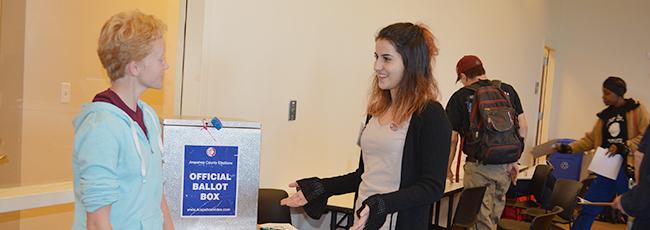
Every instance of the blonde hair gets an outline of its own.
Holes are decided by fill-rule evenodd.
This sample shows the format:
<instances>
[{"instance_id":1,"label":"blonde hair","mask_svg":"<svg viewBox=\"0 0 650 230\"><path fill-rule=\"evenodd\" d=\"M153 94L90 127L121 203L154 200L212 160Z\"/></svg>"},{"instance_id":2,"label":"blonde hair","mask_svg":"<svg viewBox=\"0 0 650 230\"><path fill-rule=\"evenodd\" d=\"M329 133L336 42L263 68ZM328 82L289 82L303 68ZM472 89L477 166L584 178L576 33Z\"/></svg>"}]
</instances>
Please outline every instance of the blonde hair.
<instances>
[{"instance_id":1,"label":"blonde hair","mask_svg":"<svg viewBox=\"0 0 650 230\"><path fill-rule=\"evenodd\" d=\"M102 28L99 39L97 52L100 60L112 82L125 76L125 66L132 61L140 61L151 52L151 43L156 40L162 38L163 34L166 30L166 25L159 19L152 15L147 15L137 10L133 11L123 12L114 15L106 21Z\"/></svg>"},{"instance_id":2,"label":"blonde hair","mask_svg":"<svg viewBox=\"0 0 650 230\"><path fill-rule=\"evenodd\" d=\"M377 78L375 78L372 87L367 111L369 115L375 116L379 116L388 111L391 106L396 106L391 111L394 122L399 124L403 122L416 112L421 112L429 102L437 101L439 95L439 91L437 82L433 75L432 64L438 54L438 49L435 43L435 39L432 33L424 25L408 23L395 23L382 29L376 37L376 40L384 39L391 42L401 56L404 66L404 70L403 77L399 83L396 98L392 98L389 90L384 90L379 87Z\"/></svg>"}]
</instances>

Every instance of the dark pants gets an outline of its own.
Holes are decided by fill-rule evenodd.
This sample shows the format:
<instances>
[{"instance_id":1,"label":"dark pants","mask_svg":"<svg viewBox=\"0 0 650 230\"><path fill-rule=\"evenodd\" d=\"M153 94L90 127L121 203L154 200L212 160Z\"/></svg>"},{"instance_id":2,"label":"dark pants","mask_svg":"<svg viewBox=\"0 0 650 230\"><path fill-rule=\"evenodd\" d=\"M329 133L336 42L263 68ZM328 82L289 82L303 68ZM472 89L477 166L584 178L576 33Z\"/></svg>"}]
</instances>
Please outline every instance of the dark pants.
<instances>
[{"instance_id":1,"label":"dark pants","mask_svg":"<svg viewBox=\"0 0 650 230\"><path fill-rule=\"evenodd\" d=\"M584 199L594 202L611 202L616 194L621 194L629 190L628 183L629 178L625 173L625 167L623 166L619 171L618 178L614 180L598 175L596 179L591 183ZM587 230L591 229L591 226L597 215L603 210L603 206L597 206L583 205L581 213L573 225L572 230Z\"/></svg>"},{"instance_id":2,"label":"dark pants","mask_svg":"<svg viewBox=\"0 0 650 230\"><path fill-rule=\"evenodd\" d=\"M644 218L635 218L634 221L632 228L632 230L643 230L650 229L650 218L646 218L648 217Z\"/></svg>"}]
</instances>

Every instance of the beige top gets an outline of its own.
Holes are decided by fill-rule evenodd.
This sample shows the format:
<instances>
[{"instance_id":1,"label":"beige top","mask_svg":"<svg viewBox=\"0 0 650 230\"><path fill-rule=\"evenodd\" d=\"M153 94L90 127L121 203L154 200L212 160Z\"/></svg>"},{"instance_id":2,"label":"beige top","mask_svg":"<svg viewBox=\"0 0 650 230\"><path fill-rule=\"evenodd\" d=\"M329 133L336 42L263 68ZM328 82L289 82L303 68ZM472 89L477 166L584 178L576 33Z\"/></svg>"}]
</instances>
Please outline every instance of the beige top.
<instances>
[{"instance_id":1,"label":"beige top","mask_svg":"<svg viewBox=\"0 0 650 230\"><path fill-rule=\"evenodd\" d=\"M363 201L372 195L393 192L399 189L401 178L401 165L405 140L409 125L410 118L400 125L390 124L381 125L374 116L369 121L362 133L360 141L361 147L363 154L364 172L361 176L362 181L359 186L358 197L355 203L356 210L360 208ZM380 229L384 230L394 229L397 221L397 213L389 213L384 224ZM355 223L359 218L355 215Z\"/></svg>"}]
</instances>

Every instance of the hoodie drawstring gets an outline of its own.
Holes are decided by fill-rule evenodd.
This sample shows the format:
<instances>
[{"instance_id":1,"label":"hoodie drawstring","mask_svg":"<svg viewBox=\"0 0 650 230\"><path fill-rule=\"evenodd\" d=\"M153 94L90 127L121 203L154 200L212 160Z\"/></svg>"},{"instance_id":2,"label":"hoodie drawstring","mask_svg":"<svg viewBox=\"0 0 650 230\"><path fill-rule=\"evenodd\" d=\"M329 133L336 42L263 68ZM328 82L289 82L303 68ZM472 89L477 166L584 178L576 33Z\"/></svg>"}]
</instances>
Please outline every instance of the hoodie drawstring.
<instances>
[{"instance_id":1,"label":"hoodie drawstring","mask_svg":"<svg viewBox=\"0 0 650 230\"><path fill-rule=\"evenodd\" d=\"M132 136L136 149L137 153L141 160L141 175L143 178L145 177L147 172L146 169L148 159L145 159L147 155L142 154L141 145L140 147L140 142L137 135L137 130L134 125L138 125L133 121L130 122L130 127L132 132Z\"/></svg>"},{"instance_id":2,"label":"hoodie drawstring","mask_svg":"<svg viewBox=\"0 0 650 230\"><path fill-rule=\"evenodd\" d=\"M161 154L163 153L163 145L162 138L160 135L162 135L162 131L161 133L160 130L158 126L154 125L154 129L155 128L157 133L159 134L161 134L156 137L157 139L157 140ZM151 117L152 121L157 122L157 120L156 118L151 111L147 110L143 110Z\"/></svg>"},{"instance_id":3,"label":"hoodie drawstring","mask_svg":"<svg viewBox=\"0 0 650 230\"><path fill-rule=\"evenodd\" d=\"M136 128L137 124L135 121L131 121L130 126L132 133L133 140L135 144L136 150L141 160L141 175L143 178L146 177L147 172L148 154L143 154L141 149L140 142L138 137ZM155 133L160 134L153 138L155 138L159 148L161 155L163 151L163 146L160 129L159 129L158 125L154 124ZM150 117L153 123L158 121L151 111L147 109L143 109Z\"/></svg>"}]
</instances>

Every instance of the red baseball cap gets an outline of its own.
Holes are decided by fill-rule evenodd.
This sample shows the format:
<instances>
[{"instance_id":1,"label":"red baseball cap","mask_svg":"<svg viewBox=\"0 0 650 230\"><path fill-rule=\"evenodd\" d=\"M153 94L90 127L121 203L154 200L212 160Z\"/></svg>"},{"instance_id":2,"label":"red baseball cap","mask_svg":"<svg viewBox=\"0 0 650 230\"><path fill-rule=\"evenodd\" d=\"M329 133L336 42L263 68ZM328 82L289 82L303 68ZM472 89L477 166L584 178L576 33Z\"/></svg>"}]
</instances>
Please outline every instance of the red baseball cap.
<instances>
[{"instance_id":1,"label":"red baseball cap","mask_svg":"<svg viewBox=\"0 0 650 230\"><path fill-rule=\"evenodd\" d=\"M457 83L460 79L460 73L463 73L468 70L475 67L484 65L482 63L482 62L477 56L473 55L464 55L458 62L456 66L456 71L458 76L456 81Z\"/></svg>"}]
</instances>

